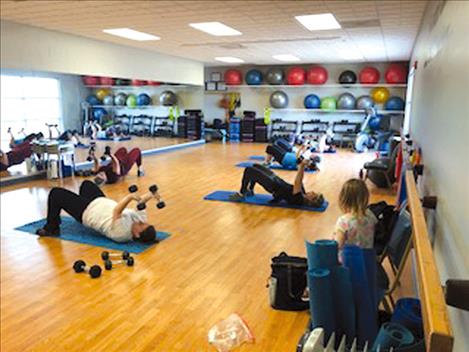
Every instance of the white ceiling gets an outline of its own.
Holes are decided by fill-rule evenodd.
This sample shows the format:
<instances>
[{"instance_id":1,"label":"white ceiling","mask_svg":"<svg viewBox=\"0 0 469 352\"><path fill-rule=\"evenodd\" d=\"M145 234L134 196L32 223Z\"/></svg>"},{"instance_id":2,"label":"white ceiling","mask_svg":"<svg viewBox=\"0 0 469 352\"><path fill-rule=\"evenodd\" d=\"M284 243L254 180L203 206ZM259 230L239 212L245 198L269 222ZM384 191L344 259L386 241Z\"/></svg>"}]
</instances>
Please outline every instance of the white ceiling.
<instances>
[{"instance_id":1,"label":"white ceiling","mask_svg":"<svg viewBox=\"0 0 469 352\"><path fill-rule=\"evenodd\" d=\"M292 54L298 56L305 63L318 62L322 63L345 62L341 52L358 52L363 58L352 62L377 61L397 61L409 59L413 45L427 1L389 1L385 0L363 1L150 1L2 1L0 14L3 19L100 40L141 48L201 61L209 65L221 65L213 59L217 56L233 56L241 58L251 64L280 64L271 57L277 54ZM298 15L326 13L331 12L342 25L343 29L309 32L293 18ZM219 21L244 33L235 37L215 37L189 27L188 23ZM101 29L127 27L161 37L160 41L138 42L116 37L103 33ZM374 20L375 25L352 28L352 21Z\"/></svg>"}]
</instances>

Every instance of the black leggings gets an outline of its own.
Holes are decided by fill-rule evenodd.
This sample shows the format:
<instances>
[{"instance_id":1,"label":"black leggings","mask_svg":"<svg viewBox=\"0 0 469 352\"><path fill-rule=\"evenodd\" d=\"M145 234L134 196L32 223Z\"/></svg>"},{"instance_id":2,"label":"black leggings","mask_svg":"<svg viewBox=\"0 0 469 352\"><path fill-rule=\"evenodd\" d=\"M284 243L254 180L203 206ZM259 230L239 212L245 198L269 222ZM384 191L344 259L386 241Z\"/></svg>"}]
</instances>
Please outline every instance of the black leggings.
<instances>
[{"instance_id":1,"label":"black leggings","mask_svg":"<svg viewBox=\"0 0 469 352\"><path fill-rule=\"evenodd\" d=\"M283 149L277 145L268 145L266 149L266 153L269 155L273 156L274 160L278 162L279 163L281 163L284 157L287 152Z\"/></svg>"},{"instance_id":2,"label":"black leggings","mask_svg":"<svg viewBox=\"0 0 469 352\"><path fill-rule=\"evenodd\" d=\"M278 146L286 152L291 152L293 151L293 147L292 146L287 140L283 138L280 138L276 140L271 144Z\"/></svg>"},{"instance_id":3,"label":"black leggings","mask_svg":"<svg viewBox=\"0 0 469 352\"><path fill-rule=\"evenodd\" d=\"M105 197L105 195L97 185L91 181L85 180L81 185L79 191L79 195L64 188L54 187L50 192L48 198L47 222L45 228L50 231L58 229L60 225L60 213L62 209L76 220L81 223L83 213L90 203L98 197Z\"/></svg>"},{"instance_id":4,"label":"black leggings","mask_svg":"<svg viewBox=\"0 0 469 352\"><path fill-rule=\"evenodd\" d=\"M255 164L251 167L247 167L244 171L240 193L245 195L249 191L253 191L255 186L257 183L260 185L268 192L275 195L276 194L287 192L292 192L288 189L292 186L279 177L269 169L259 164Z\"/></svg>"}]
</instances>

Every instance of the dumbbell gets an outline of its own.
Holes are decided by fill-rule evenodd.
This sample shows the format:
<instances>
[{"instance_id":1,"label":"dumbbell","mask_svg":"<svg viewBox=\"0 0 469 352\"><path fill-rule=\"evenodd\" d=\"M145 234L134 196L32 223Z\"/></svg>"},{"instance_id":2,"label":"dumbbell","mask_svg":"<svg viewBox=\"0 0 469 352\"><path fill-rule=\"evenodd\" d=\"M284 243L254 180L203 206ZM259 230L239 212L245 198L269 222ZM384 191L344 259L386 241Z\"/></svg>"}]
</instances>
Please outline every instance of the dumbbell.
<instances>
[{"instance_id":1,"label":"dumbbell","mask_svg":"<svg viewBox=\"0 0 469 352\"><path fill-rule=\"evenodd\" d=\"M95 150L94 146L91 146L89 150L89 154L86 160L89 161L93 161L93 156L92 158L91 153L94 153L95 151Z\"/></svg>"},{"instance_id":2,"label":"dumbbell","mask_svg":"<svg viewBox=\"0 0 469 352\"><path fill-rule=\"evenodd\" d=\"M149 191L154 195L156 195L158 191L158 188L156 184L153 185L149 187ZM156 206L158 209L162 209L166 206L164 201L163 201L159 199L159 200L156 205Z\"/></svg>"},{"instance_id":3,"label":"dumbbell","mask_svg":"<svg viewBox=\"0 0 469 352\"><path fill-rule=\"evenodd\" d=\"M98 265L94 265L90 267L87 267L85 262L82 260L78 260L74 263L73 268L76 273L78 273L85 272L89 274L91 278L97 278L101 276L102 268Z\"/></svg>"},{"instance_id":4,"label":"dumbbell","mask_svg":"<svg viewBox=\"0 0 469 352\"><path fill-rule=\"evenodd\" d=\"M135 185L131 185L128 189L128 190L130 193L134 193L138 191L138 187Z\"/></svg>"},{"instance_id":5,"label":"dumbbell","mask_svg":"<svg viewBox=\"0 0 469 352\"><path fill-rule=\"evenodd\" d=\"M107 251L103 251L101 254L101 258L105 261L110 259L111 258L121 258L125 260L129 258L130 257L130 253L128 251L124 251L121 253L111 253Z\"/></svg>"},{"instance_id":6,"label":"dumbbell","mask_svg":"<svg viewBox=\"0 0 469 352\"><path fill-rule=\"evenodd\" d=\"M115 264L116 265L125 264L130 267L134 265L134 261L135 262L133 257L128 257L128 258L121 260L114 260L116 261L108 260L110 259L104 261L104 265L106 270L111 270Z\"/></svg>"},{"instance_id":7,"label":"dumbbell","mask_svg":"<svg viewBox=\"0 0 469 352\"><path fill-rule=\"evenodd\" d=\"M100 157L101 161L106 161L107 157L111 155L111 148L110 146L106 146L105 149L104 154Z\"/></svg>"}]
</instances>

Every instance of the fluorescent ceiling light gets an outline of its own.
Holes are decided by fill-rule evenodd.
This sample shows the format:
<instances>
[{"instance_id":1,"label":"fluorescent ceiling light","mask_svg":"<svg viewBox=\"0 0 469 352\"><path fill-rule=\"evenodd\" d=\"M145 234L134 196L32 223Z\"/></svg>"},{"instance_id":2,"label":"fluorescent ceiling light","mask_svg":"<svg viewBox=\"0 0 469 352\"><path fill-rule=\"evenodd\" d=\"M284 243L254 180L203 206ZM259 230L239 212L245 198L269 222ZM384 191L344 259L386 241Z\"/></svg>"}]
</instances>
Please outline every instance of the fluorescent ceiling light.
<instances>
[{"instance_id":1,"label":"fluorescent ceiling light","mask_svg":"<svg viewBox=\"0 0 469 352\"><path fill-rule=\"evenodd\" d=\"M215 60L228 63L242 63L245 61L239 58L231 57L215 57Z\"/></svg>"},{"instance_id":2,"label":"fluorescent ceiling light","mask_svg":"<svg viewBox=\"0 0 469 352\"><path fill-rule=\"evenodd\" d=\"M275 60L287 62L295 62L300 61L300 58L297 57L293 55L289 54L280 54L278 55L274 55L272 56Z\"/></svg>"},{"instance_id":3,"label":"fluorescent ceiling light","mask_svg":"<svg viewBox=\"0 0 469 352\"><path fill-rule=\"evenodd\" d=\"M205 22L201 23L190 23L189 25L194 28L198 30L202 31L215 36L232 36L241 35L242 33L222 23L218 22Z\"/></svg>"},{"instance_id":4,"label":"fluorescent ceiling light","mask_svg":"<svg viewBox=\"0 0 469 352\"><path fill-rule=\"evenodd\" d=\"M145 33L141 32L128 28L116 28L114 29L104 29L103 32L113 35L126 38L127 39L139 41L143 41L160 40L160 37Z\"/></svg>"},{"instance_id":5,"label":"fluorescent ceiling light","mask_svg":"<svg viewBox=\"0 0 469 352\"><path fill-rule=\"evenodd\" d=\"M311 31L318 30L323 30L338 29L342 27L337 21L334 16L330 13L324 13L326 14L309 15L295 16L295 19L301 23L304 27Z\"/></svg>"}]
</instances>

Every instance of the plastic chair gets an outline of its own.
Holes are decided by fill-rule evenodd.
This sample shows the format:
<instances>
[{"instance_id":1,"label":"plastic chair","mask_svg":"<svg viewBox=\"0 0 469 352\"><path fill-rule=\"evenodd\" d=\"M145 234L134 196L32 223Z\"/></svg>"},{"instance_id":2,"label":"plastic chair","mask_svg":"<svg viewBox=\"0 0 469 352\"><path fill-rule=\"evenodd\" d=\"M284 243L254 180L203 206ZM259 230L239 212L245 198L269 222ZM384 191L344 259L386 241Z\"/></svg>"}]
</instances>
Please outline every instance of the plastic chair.
<instances>
[{"instance_id":1,"label":"plastic chair","mask_svg":"<svg viewBox=\"0 0 469 352\"><path fill-rule=\"evenodd\" d=\"M396 160L399 149L399 145L395 146L389 158L385 157L376 159L370 162L365 163L362 170L360 170L360 178L363 178L363 168L366 172L364 176L364 180L370 178L369 173L371 171L373 171L383 175L386 182L387 187L391 188L395 180L394 173L395 168L396 164Z\"/></svg>"}]
</instances>

